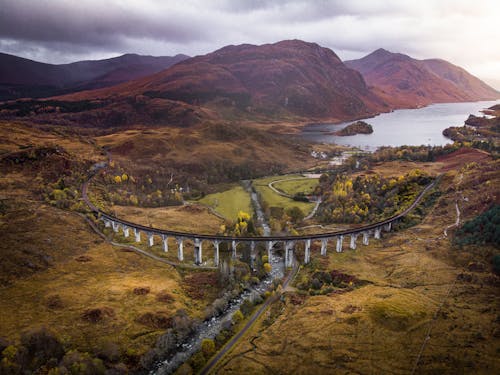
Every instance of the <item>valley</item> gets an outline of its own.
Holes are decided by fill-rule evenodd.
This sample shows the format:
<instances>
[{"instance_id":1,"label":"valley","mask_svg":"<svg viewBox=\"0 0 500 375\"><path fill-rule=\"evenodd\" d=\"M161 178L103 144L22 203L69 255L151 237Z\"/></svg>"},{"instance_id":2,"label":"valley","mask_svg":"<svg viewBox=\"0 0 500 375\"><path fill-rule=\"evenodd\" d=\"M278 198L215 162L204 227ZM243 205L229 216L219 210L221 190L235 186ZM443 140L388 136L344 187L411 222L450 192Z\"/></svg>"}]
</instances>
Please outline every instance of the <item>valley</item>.
<instances>
[{"instance_id":1,"label":"valley","mask_svg":"<svg viewBox=\"0 0 500 375\"><path fill-rule=\"evenodd\" d=\"M494 373L500 371L499 239L498 235L499 175L498 92L457 66L438 60L419 60L380 49L362 59L343 62L331 49L296 39L261 45L232 45L192 58L180 55L160 62L174 64L164 69L145 56L127 56L141 66L120 65L124 58L92 65L110 80L89 73L85 85L71 88L74 81L46 83L71 91L19 99L17 92L0 103L0 286L0 373L84 374L209 373L362 373L414 374L421 373ZM451 122L443 132L446 143L407 145L394 134L395 144L372 145L370 151L329 142L323 129L315 140L305 135L308 128L348 122L364 137L378 134L378 124L367 130L359 119L402 108L414 108L434 103L460 102L464 107L478 100L493 100L481 115L458 114L467 127ZM64 78L59 65L41 67L33 62L20 61L34 71L49 69L48 77ZM30 94L32 78L16 70Z\"/></svg>"}]
</instances>

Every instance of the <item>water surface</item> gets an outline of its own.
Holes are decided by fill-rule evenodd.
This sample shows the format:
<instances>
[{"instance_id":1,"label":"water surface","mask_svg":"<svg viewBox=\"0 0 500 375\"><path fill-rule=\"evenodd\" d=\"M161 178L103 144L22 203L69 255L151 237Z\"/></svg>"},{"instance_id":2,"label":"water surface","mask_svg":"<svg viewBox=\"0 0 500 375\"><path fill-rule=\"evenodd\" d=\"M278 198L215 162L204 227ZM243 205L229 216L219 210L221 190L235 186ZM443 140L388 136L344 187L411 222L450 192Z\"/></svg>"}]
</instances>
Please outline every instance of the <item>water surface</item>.
<instances>
[{"instance_id":1,"label":"water surface","mask_svg":"<svg viewBox=\"0 0 500 375\"><path fill-rule=\"evenodd\" d=\"M302 135L307 139L317 142L333 143L357 147L364 150L373 151L382 146L423 145L441 146L453 142L441 134L444 129L451 126L463 126L470 113L482 117L481 110L500 103L500 99L496 101L489 101L458 103L449 103L433 104L426 107L415 109L403 109L381 114L364 120L373 126L374 133L342 137L329 134L345 127L354 121L337 124L312 124L303 129Z\"/></svg>"}]
</instances>

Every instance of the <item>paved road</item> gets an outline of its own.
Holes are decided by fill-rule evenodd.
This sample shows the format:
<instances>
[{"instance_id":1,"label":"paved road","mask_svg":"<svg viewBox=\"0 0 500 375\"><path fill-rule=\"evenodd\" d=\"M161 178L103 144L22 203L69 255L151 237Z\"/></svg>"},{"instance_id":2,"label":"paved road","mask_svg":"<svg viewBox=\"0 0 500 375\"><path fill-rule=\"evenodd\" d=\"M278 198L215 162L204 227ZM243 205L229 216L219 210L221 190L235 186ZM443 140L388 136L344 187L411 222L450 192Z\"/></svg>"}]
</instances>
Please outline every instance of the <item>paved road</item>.
<instances>
[{"instance_id":1,"label":"paved road","mask_svg":"<svg viewBox=\"0 0 500 375\"><path fill-rule=\"evenodd\" d=\"M279 299L279 295L275 294L267 299L264 303L252 316L249 320L239 332L234 336L230 340L215 356L210 359L210 360L200 372L201 375L208 374L212 370L221 358L227 353L232 350L235 345L239 340L248 330L262 314L266 310L269 305ZM283 284L283 290L286 289L290 281L294 278L298 271L298 262L294 262L293 268L285 280Z\"/></svg>"}]
</instances>

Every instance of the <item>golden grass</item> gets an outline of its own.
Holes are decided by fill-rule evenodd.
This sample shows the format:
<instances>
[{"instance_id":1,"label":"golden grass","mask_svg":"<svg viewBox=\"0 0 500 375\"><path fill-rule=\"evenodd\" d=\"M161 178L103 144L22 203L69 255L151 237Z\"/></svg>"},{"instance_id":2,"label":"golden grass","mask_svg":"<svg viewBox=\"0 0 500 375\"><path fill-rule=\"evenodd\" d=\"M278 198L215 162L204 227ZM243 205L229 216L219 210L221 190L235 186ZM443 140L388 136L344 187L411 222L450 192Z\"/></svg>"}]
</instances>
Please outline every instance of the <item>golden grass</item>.
<instances>
[{"instance_id":1,"label":"golden grass","mask_svg":"<svg viewBox=\"0 0 500 375\"><path fill-rule=\"evenodd\" d=\"M388 178L403 175L411 171L416 169L420 169L432 175L437 175L441 173L444 166L444 163L432 162L422 162L400 161L388 161L390 162L377 163L370 168L370 173L374 173L380 175L381 177ZM365 174L367 172L359 172L355 175L361 174Z\"/></svg>"},{"instance_id":2,"label":"golden grass","mask_svg":"<svg viewBox=\"0 0 500 375\"><path fill-rule=\"evenodd\" d=\"M34 127L30 127L24 124L14 122L0 121L0 154L19 151L23 148L33 146L37 147L42 146L61 146L67 151L76 155L80 158L95 161L104 159L89 142L72 137L40 130Z\"/></svg>"},{"instance_id":3,"label":"golden grass","mask_svg":"<svg viewBox=\"0 0 500 375\"><path fill-rule=\"evenodd\" d=\"M131 348L144 351L154 342L155 337L163 331L146 327L133 321L145 312L155 312L162 311L171 316L180 307L193 312L202 307L201 301L193 305L185 296L180 284L181 278L172 267L154 261L132 252L126 252L103 243L93 247L84 254L92 259L87 262L79 262L75 258L56 265L27 279L17 281L12 285L0 290L2 305L0 312L0 329L2 335L15 340L19 333L33 327L45 325L66 341L82 350L90 351L99 346L99 342L112 341L120 345L124 350ZM90 323L81 318L86 309L108 307L113 309L115 316L96 323ZM174 297L174 301L170 303L156 301L156 295L163 290L168 290ZM62 308L52 309L47 306L49 297L55 295L61 296ZM137 287L149 287L152 291L147 295L135 295L132 290Z\"/></svg>"},{"instance_id":4,"label":"golden grass","mask_svg":"<svg viewBox=\"0 0 500 375\"><path fill-rule=\"evenodd\" d=\"M253 208L251 203L251 199L247 191L242 186L236 186L232 188L218 193L209 194L197 201L212 208L229 221L235 221L240 210L253 215Z\"/></svg>"},{"instance_id":5,"label":"golden grass","mask_svg":"<svg viewBox=\"0 0 500 375\"><path fill-rule=\"evenodd\" d=\"M473 282L455 281L458 275L464 272L462 266L471 261L489 262L485 255L489 250L483 247L480 251L461 251L451 248L449 240L442 237L443 229L455 219L455 189L460 181L462 186L459 196L463 194L469 199L459 203L466 218L475 215L479 206L483 209L489 205L487 197L492 197L491 184L499 183L500 175L495 165L490 163L465 172L462 179L451 173L443 179L440 189L445 192L421 224L404 231L384 235L382 240L377 241L372 238L369 246L362 246L358 238L358 249L352 252L344 243L344 253L334 253L335 242L330 243L328 257L320 260L319 250L313 251L313 263L303 271L314 272L314 268L337 269L363 280L368 280L369 284L346 293L321 296L308 296L303 305L295 305L287 298L283 313L267 328L262 323L265 317L246 334L232 352L226 355L215 372L222 374L237 374L243 367L248 374L269 373L346 373L411 374L423 344L426 343L415 373L441 373L445 374L466 373L485 374L498 373L500 369L498 338L498 323L494 323L500 310L492 296L496 295L496 289L487 272L473 273ZM482 184L480 180L491 182ZM426 339L430 329L430 339Z\"/></svg>"},{"instance_id":6,"label":"golden grass","mask_svg":"<svg viewBox=\"0 0 500 375\"><path fill-rule=\"evenodd\" d=\"M120 206L116 205L111 208L117 217L143 225L163 229L185 232L193 232L209 234L213 234L217 233L223 220L210 212L206 207L195 205L176 206L172 207L145 208L130 206Z\"/></svg>"}]
</instances>

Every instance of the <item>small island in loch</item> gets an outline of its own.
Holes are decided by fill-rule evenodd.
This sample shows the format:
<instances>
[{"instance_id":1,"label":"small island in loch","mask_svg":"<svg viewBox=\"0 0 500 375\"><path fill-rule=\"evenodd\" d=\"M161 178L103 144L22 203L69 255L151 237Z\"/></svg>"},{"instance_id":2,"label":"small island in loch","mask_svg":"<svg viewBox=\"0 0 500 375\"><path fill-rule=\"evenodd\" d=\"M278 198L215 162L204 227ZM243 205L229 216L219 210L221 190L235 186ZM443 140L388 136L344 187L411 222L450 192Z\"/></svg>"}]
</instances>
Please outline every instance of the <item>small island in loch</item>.
<instances>
[{"instance_id":1,"label":"small island in loch","mask_svg":"<svg viewBox=\"0 0 500 375\"><path fill-rule=\"evenodd\" d=\"M359 134L369 134L373 133L373 127L369 124L363 121L357 121L336 132L334 134L338 136L351 136Z\"/></svg>"}]
</instances>

